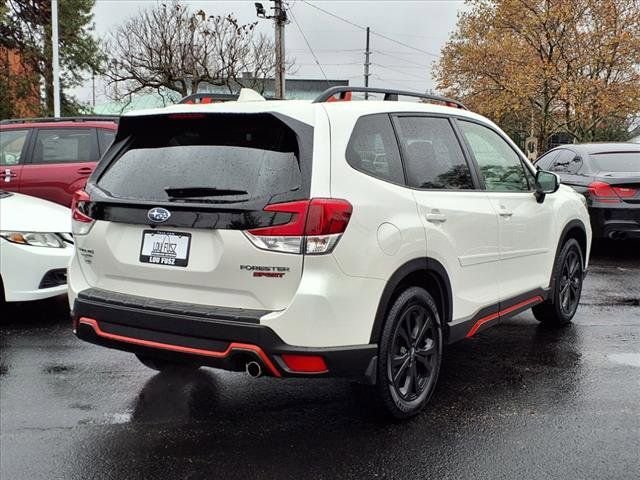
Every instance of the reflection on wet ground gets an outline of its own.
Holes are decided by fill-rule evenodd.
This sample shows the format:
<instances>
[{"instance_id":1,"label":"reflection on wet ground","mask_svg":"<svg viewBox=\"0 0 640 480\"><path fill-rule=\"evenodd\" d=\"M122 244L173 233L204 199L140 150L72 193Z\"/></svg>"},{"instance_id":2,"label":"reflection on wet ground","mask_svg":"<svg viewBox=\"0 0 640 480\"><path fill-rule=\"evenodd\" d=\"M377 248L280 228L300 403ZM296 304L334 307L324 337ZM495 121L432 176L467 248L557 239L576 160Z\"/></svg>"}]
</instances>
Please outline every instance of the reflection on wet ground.
<instances>
[{"instance_id":1,"label":"reflection on wet ground","mask_svg":"<svg viewBox=\"0 0 640 480\"><path fill-rule=\"evenodd\" d=\"M410 423L386 422L369 403L369 390L336 380L272 380L210 370L154 372L140 365L133 356L78 342L70 333L64 299L14 307L2 315L0 370L0 478L19 478L369 478L374 476L396 478L640 478L640 307L632 301L640 298L640 249L598 244L574 325L558 330L544 328L527 312L473 338L447 348L438 390L428 410Z\"/></svg>"}]
</instances>

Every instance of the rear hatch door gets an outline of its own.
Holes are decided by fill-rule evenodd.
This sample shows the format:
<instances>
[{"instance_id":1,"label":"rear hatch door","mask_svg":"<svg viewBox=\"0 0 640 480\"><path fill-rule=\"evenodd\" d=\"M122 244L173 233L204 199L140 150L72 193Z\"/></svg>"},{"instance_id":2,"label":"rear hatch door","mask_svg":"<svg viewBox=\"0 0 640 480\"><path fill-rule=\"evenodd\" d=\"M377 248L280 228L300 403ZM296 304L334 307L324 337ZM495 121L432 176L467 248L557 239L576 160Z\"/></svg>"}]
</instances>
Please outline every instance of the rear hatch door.
<instances>
[{"instance_id":1,"label":"rear hatch door","mask_svg":"<svg viewBox=\"0 0 640 480\"><path fill-rule=\"evenodd\" d=\"M196 304L271 310L283 309L289 304L300 282L304 255L260 250L248 240L244 232L252 228L265 227L289 221L291 214L263 211L266 205L309 198L313 131L313 126L276 113L234 114L227 113L205 114L194 113L123 117L115 142L90 180L87 189L91 199L91 216L97 220L90 233L77 241L80 252L88 252L81 263L86 279L92 286L116 292Z\"/></svg>"}]
</instances>

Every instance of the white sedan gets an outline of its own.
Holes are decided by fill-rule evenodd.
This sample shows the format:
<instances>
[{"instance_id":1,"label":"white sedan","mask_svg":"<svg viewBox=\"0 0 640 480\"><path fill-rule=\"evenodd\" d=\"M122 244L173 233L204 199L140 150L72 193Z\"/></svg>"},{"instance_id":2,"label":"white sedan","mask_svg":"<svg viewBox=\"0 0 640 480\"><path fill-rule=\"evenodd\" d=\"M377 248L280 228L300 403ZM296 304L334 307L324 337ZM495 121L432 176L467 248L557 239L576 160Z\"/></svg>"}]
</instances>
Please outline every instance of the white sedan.
<instances>
[{"instance_id":1,"label":"white sedan","mask_svg":"<svg viewBox=\"0 0 640 480\"><path fill-rule=\"evenodd\" d=\"M34 197L0 190L0 299L9 302L26 301L42 299L66 293L67 289L66 270L74 251L73 240L71 233L71 214L69 209L60 205Z\"/></svg>"}]
</instances>

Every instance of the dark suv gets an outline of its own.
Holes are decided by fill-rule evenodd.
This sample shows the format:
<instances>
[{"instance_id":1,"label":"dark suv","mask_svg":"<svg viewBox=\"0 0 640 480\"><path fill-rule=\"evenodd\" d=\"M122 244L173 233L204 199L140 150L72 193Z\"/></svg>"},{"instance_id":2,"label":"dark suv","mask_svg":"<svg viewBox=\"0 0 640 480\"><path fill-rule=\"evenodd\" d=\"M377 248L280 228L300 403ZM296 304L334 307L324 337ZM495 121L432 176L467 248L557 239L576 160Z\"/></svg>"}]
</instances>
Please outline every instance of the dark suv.
<instances>
[{"instance_id":1,"label":"dark suv","mask_svg":"<svg viewBox=\"0 0 640 480\"><path fill-rule=\"evenodd\" d=\"M113 141L117 127L117 117L75 117L56 119L52 118L3 120L0 124L0 180L3 190L18 192L49 200L66 206L70 206L73 193L84 186L88 177L93 171L99 159Z\"/></svg>"}]
</instances>

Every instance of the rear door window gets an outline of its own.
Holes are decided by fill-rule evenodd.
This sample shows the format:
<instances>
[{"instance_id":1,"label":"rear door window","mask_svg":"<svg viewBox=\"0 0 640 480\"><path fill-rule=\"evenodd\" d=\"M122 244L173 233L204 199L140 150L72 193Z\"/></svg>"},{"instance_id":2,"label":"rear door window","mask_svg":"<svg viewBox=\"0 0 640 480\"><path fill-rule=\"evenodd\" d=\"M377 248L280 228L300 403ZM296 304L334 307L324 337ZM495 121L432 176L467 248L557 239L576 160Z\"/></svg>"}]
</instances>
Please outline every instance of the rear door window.
<instances>
[{"instance_id":1,"label":"rear door window","mask_svg":"<svg viewBox=\"0 0 640 480\"><path fill-rule=\"evenodd\" d=\"M22 158L29 132L29 129L14 129L10 130L2 130L0 133L0 165L5 166L14 166L24 162Z\"/></svg>"},{"instance_id":2,"label":"rear door window","mask_svg":"<svg viewBox=\"0 0 640 480\"><path fill-rule=\"evenodd\" d=\"M62 129L38 129L32 156L32 162L37 164L94 162L99 159L99 155L96 132L95 128L85 128L81 129L67 128Z\"/></svg>"},{"instance_id":3,"label":"rear door window","mask_svg":"<svg viewBox=\"0 0 640 480\"><path fill-rule=\"evenodd\" d=\"M394 183L403 185L405 183L403 170L396 138L390 118L387 114L375 114L361 117L357 121L347 146L346 157L348 164L357 170L377 178Z\"/></svg>"},{"instance_id":4,"label":"rear door window","mask_svg":"<svg viewBox=\"0 0 640 480\"><path fill-rule=\"evenodd\" d=\"M405 166L408 185L415 188L434 189L474 189L470 168L465 160L462 150L448 119L439 117L403 117L396 118L396 123Z\"/></svg>"},{"instance_id":5,"label":"rear door window","mask_svg":"<svg viewBox=\"0 0 640 480\"><path fill-rule=\"evenodd\" d=\"M540 169L545 170L549 170L555 159L559 154L559 150L554 150L549 152L548 152L543 155L536 160L535 165Z\"/></svg>"},{"instance_id":6,"label":"rear door window","mask_svg":"<svg viewBox=\"0 0 640 480\"><path fill-rule=\"evenodd\" d=\"M558 155L555 159L549 170L557 173L576 174L582 165L582 161L576 153L570 150L564 149L560 149Z\"/></svg>"},{"instance_id":7,"label":"rear door window","mask_svg":"<svg viewBox=\"0 0 640 480\"><path fill-rule=\"evenodd\" d=\"M98 179L97 186L111 196L122 199L185 203L232 204L259 201L263 204L302 198L308 194L303 187L302 172L299 161L299 148L295 131L270 114L236 115L188 116L160 116L143 121L133 129L123 150Z\"/></svg>"}]
</instances>

